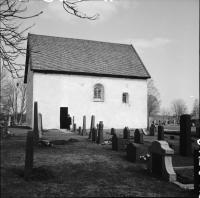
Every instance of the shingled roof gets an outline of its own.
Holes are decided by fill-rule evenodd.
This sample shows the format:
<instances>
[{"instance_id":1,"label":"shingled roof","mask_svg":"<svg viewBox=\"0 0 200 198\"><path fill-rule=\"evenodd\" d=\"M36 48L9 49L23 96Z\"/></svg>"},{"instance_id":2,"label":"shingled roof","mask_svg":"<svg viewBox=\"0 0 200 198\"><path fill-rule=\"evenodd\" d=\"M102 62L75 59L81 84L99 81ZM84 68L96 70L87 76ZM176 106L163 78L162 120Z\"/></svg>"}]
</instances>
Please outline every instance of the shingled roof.
<instances>
[{"instance_id":1,"label":"shingled roof","mask_svg":"<svg viewBox=\"0 0 200 198\"><path fill-rule=\"evenodd\" d=\"M109 76L131 78L151 78L147 70L139 57L137 53L132 45L123 44L111 43L96 41L77 39L49 36L29 34L28 39L26 60L25 79L25 83L26 81L28 63L30 57L31 63L31 70L36 72L55 73L65 73L83 75L90 75Z\"/></svg>"}]
</instances>

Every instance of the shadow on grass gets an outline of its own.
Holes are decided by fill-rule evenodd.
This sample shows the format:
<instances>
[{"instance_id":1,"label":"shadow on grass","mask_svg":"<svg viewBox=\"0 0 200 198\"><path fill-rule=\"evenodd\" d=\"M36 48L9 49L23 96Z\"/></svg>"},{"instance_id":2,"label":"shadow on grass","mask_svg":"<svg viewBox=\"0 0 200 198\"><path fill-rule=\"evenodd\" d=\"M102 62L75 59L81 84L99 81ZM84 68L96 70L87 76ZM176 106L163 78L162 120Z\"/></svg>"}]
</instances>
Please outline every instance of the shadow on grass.
<instances>
[{"instance_id":1,"label":"shadow on grass","mask_svg":"<svg viewBox=\"0 0 200 198\"><path fill-rule=\"evenodd\" d=\"M67 145L73 143L80 141L79 140L71 138L68 140L51 140L50 143L54 145Z\"/></svg>"},{"instance_id":2,"label":"shadow on grass","mask_svg":"<svg viewBox=\"0 0 200 198\"><path fill-rule=\"evenodd\" d=\"M26 181L45 181L51 179L56 178L55 174L52 171L45 167L36 167L38 168L33 168L33 172L32 173L29 177L28 176ZM24 178L24 169L22 168L12 168L8 171L10 171L16 175L21 178Z\"/></svg>"}]
</instances>

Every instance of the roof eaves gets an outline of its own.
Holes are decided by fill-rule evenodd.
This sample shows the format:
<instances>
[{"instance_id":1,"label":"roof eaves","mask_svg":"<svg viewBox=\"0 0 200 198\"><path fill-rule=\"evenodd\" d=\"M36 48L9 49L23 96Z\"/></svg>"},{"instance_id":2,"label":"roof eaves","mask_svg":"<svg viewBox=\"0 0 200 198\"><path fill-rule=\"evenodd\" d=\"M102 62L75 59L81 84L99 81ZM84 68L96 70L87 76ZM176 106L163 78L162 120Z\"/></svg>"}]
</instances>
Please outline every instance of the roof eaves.
<instances>
[{"instance_id":1,"label":"roof eaves","mask_svg":"<svg viewBox=\"0 0 200 198\"><path fill-rule=\"evenodd\" d=\"M122 78L135 79L146 79L150 77L135 76L119 75L109 74L97 73L81 72L64 71L50 70L33 69L32 69L32 71L39 73L43 73L48 74L46 73L53 74L60 74L75 75L91 76L104 77Z\"/></svg>"}]
</instances>

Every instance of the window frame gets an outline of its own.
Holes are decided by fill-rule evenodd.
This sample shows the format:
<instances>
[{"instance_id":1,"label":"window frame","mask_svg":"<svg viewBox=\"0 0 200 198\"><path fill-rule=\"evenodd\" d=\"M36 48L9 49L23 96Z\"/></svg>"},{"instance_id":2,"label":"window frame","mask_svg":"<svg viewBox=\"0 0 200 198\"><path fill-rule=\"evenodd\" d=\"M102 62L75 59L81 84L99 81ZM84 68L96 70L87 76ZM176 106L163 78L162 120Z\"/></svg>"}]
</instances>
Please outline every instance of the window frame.
<instances>
[{"instance_id":1,"label":"window frame","mask_svg":"<svg viewBox=\"0 0 200 198\"><path fill-rule=\"evenodd\" d=\"M104 102L104 86L102 84L98 83L94 85L93 88L93 102ZM101 91L100 94L101 98L98 98L99 94L100 93L95 93L95 89L99 88L98 89L97 91L101 90L99 91ZM97 98L95 98L95 95L97 95Z\"/></svg>"},{"instance_id":2,"label":"window frame","mask_svg":"<svg viewBox=\"0 0 200 198\"><path fill-rule=\"evenodd\" d=\"M122 103L125 104L129 104L129 94L127 92L123 92L122 95ZM125 99L126 101L124 103L124 97L125 95Z\"/></svg>"}]
</instances>

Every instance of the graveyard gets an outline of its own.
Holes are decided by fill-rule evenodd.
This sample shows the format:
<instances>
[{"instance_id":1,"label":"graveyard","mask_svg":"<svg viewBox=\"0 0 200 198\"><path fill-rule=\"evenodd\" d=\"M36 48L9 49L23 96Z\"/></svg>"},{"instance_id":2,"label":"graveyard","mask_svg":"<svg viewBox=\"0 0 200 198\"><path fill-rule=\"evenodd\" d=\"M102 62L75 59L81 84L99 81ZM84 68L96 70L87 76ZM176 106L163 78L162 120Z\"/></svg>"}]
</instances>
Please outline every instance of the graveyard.
<instances>
[{"instance_id":1,"label":"graveyard","mask_svg":"<svg viewBox=\"0 0 200 198\"><path fill-rule=\"evenodd\" d=\"M194 155L193 150L198 148L197 142L198 138L195 133L195 129L191 128L191 134L190 141L187 143L191 145L191 154L180 155L180 135L173 135L165 133L159 135L161 129L152 131L151 130L145 135L141 129L130 129L126 127L123 129L103 129L103 122L99 122L98 129L96 128L94 123L91 118L91 127L84 126L72 128L70 131L54 129L44 130L38 141L39 132L32 131L26 127L22 128L8 127L8 131L15 135L4 137L1 136L1 190L11 197L112 197L127 196L148 197L197 197L198 192L194 190ZM39 126L33 125L37 128Z\"/></svg>"}]
</instances>

